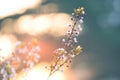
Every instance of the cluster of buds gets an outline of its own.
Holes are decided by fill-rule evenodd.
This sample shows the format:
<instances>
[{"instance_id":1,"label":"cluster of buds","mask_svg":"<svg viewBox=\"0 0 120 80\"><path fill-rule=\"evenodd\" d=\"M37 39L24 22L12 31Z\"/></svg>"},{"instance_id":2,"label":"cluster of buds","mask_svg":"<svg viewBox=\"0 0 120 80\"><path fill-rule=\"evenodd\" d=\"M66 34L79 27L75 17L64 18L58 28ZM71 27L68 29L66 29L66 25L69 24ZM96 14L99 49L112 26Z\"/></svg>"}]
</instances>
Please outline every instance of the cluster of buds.
<instances>
[{"instance_id":1,"label":"cluster of buds","mask_svg":"<svg viewBox=\"0 0 120 80\"><path fill-rule=\"evenodd\" d=\"M16 75L16 71L14 67L11 65L9 61L7 61L3 62L0 66L0 79L3 80L14 80L14 76Z\"/></svg>"},{"instance_id":2,"label":"cluster of buds","mask_svg":"<svg viewBox=\"0 0 120 80\"><path fill-rule=\"evenodd\" d=\"M22 69L24 70L22 71L26 71L30 69L36 64L39 62L40 58L40 47L38 42L37 39L34 39L28 42L25 42L19 41L14 45L16 45L16 49L15 50L12 54L10 58L9 56L9 59L6 60L1 63L1 60L0 63L0 80L14 80L14 78L17 72L18 69L18 71ZM1 55L0 58L2 58Z\"/></svg>"},{"instance_id":3,"label":"cluster of buds","mask_svg":"<svg viewBox=\"0 0 120 80\"><path fill-rule=\"evenodd\" d=\"M51 65L47 67L46 68L50 70L50 72L48 78L49 80L49 77L57 71L64 71L62 70L66 67L70 67L69 66L73 58L79 54L81 54L79 53L83 50L82 49L79 44L78 46L77 43L77 37L82 29L80 25L81 25L82 22L83 24L83 16L85 13L84 9L83 7L79 7L75 9L74 8L74 13L72 13L72 16L71 21L72 19L72 24L68 25L70 28L65 35L66 36L62 39L63 47L59 48L54 51L53 61Z\"/></svg>"},{"instance_id":4,"label":"cluster of buds","mask_svg":"<svg viewBox=\"0 0 120 80\"><path fill-rule=\"evenodd\" d=\"M21 60L20 59L21 62L24 66L24 68L32 68L35 64L39 62L40 58L40 46L38 45L38 41L35 39L31 40L33 41L27 42L20 42L22 41L17 42L15 54L16 52L18 57L19 55L19 57Z\"/></svg>"}]
</instances>

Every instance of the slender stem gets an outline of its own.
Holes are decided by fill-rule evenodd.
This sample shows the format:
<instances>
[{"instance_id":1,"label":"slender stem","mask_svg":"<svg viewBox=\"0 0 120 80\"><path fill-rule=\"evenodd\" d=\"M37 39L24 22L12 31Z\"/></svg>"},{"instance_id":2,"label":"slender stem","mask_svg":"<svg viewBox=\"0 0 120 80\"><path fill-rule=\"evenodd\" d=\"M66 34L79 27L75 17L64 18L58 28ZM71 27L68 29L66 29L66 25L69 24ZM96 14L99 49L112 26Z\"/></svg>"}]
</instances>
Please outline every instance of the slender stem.
<instances>
[{"instance_id":1,"label":"slender stem","mask_svg":"<svg viewBox=\"0 0 120 80\"><path fill-rule=\"evenodd\" d=\"M63 63L59 64L61 65L57 67L57 69L52 68L54 69L52 70L51 70L49 75L47 79L48 80L50 76L60 69L70 58L69 56L67 59L67 61L66 59ZM67 55L68 55L68 54L67 53Z\"/></svg>"},{"instance_id":2,"label":"slender stem","mask_svg":"<svg viewBox=\"0 0 120 80\"><path fill-rule=\"evenodd\" d=\"M68 38L67 39L67 43L69 41L73 34L73 32L77 23L77 21L75 21L70 34ZM64 45L64 49L68 48L67 47L67 45Z\"/></svg>"},{"instance_id":3,"label":"slender stem","mask_svg":"<svg viewBox=\"0 0 120 80\"><path fill-rule=\"evenodd\" d=\"M69 58L63 62L59 67L52 72L52 74L53 74L61 68L70 58Z\"/></svg>"}]
</instances>

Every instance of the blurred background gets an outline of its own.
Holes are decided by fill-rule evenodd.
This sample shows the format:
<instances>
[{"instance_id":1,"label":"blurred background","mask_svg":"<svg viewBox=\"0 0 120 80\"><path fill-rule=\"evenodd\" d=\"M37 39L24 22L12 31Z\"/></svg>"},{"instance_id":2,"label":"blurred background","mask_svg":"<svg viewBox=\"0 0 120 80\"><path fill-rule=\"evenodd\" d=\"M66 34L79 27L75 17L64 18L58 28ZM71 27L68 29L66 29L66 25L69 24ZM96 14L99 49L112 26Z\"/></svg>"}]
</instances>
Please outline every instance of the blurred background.
<instances>
[{"instance_id":1,"label":"blurred background","mask_svg":"<svg viewBox=\"0 0 120 80\"><path fill-rule=\"evenodd\" d=\"M8 0L0 0L0 47L3 51L1 55L6 57L6 55L8 56L13 50L14 52L14 43L18 41L28 41L34 38L38 40L41 48L41 56L40 60L41 60L39 65L43 65L43 62L48 62L51 55L52 51L60 46L61 39L62 37L65 33L67 29L66 25L70 22L70 16L74 8L79 7L77 6L82 6L84 7L86 12L84 18L84 22L82 26L83 29L78 38L78 44L80 44L83 48L83 52L75 58L74 59L72 63L71 68L65 73L62 75L60 72L59 76L64 77L64 75L67 76L66 79L59 79L62 80L120 80L120 14L120 0ZM58 80L58 78L54 79L52 80ZM31 80L34 80L34 78L31 78ZM28 80L30 80L29 77ZM71 78L69 77L72 76Z\"/></svg>"}]
</instances>

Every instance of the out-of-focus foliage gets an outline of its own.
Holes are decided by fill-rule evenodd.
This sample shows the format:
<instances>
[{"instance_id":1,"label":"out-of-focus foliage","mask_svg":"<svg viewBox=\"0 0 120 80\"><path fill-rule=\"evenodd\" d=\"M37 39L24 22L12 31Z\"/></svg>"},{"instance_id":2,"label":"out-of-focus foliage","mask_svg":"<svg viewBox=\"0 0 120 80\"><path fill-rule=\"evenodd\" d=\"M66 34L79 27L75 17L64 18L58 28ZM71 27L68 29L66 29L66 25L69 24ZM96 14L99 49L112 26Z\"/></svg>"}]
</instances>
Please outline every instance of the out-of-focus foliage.
<instances>
[{"instance_id":1,"label":"out-of-focus foliage","mask_svg":"<svg viewBox=\"0 0 120 80\"><path fill-rule=\"evenodd\" d=\"M16 48L14 52L13 52L11 57L4 61L0 63L0 76L2 76L0 79L5 80L14 80L15 75L17 75L16 73L23 70L24 71L25 71L32 68L32 67L40 61L40 48L39 43L37 39L33 39L27 42L25 40L24 42L20 41L16 42ZM0 58L2 57L1 55Z\"/></svg>"}]
</instances>

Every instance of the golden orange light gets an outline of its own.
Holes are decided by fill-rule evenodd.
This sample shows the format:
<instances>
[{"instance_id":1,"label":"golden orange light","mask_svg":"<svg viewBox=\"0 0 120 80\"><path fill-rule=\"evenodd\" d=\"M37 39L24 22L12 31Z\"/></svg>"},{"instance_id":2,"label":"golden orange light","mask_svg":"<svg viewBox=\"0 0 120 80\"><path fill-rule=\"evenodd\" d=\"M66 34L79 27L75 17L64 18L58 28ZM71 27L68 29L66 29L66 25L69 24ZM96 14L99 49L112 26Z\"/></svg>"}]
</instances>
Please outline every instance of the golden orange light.
<instances>
[{"instance_id":1,"label":"golden orange light","mask_svg":"<svg viewBox=\"0 0 120 80\"><path fill-rule=\"evenodd\" d=\"M47 80L47 78L49 74L49 70L45 69L45 65L48 65L45 63L41 63L43 64L39 64L32 69L27 72L28 73L23 74L23 71L21 74L20 73L16 79L17 80ZM56 72L55 74L51 76L48 80L65 80L65 74L60 72Z\"/></svg>"}]
</instances>

